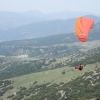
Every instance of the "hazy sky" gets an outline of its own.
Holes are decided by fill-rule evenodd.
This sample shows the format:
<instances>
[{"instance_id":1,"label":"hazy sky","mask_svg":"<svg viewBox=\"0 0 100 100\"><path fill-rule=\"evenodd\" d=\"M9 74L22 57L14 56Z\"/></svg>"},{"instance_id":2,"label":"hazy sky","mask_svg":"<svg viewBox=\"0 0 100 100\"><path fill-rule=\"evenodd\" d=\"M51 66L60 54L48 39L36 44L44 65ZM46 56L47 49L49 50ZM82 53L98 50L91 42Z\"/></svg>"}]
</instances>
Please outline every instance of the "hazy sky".
<instances>
[{"instance_id":1,"label":"hazy sky","mask_svg":"<svg viewBox=\"0 0 100 100\"><path fill-rule=\"evenodd\" d=\"M90 12L100 14L100 0L0 0L0 11L9 11L20 12L32 10L38 10L44 13L56 12L63 11L67 11L65 10L72 11L77 11Z\"/></svg>"}]
</instances>

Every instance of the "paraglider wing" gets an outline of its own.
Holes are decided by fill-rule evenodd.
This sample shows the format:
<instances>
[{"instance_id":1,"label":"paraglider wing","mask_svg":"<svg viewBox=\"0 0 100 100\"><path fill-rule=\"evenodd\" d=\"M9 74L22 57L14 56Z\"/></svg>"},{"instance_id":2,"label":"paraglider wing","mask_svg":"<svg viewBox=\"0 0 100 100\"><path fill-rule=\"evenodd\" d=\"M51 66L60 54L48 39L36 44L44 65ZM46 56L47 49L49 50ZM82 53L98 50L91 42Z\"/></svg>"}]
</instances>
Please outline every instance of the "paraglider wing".
<instances>
[{"instance_id":1,"label":"paraglider wing","mask_svg":"<svg viewBox=\"0 0 100 100\"><path fill-rule=\"evenodd\" d=\"M78 19L77 17L76 23L76 27L75 25L76 29L76 34L78 38L81 42L86 42L88 39L89 33L92 28L93 30L94 24L94 20L93 20L89 18L83 17L79 17Z\"/></svg>"}]
</instances>

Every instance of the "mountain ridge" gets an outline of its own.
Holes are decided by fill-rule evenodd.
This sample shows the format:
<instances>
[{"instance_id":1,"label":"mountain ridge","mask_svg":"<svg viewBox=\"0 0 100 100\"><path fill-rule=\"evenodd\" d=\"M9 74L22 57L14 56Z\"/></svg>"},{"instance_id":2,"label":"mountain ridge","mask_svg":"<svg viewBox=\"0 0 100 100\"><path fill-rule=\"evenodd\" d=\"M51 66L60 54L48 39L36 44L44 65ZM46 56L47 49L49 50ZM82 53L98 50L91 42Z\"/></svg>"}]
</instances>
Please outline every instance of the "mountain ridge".
<instances>
[{"instance_id":1,"label":"mountain ridge","mask_svg":"<svg viewBox=\"0 0 100 100\"><path fill-rule=\"evenodd\" d=\"M33 23L26 25L21 26L16 28L14 28L7 30L1 30L0 33L1 33L0 36L0 40L3 41L15 40L28 39L43 37L53 35L67 33L75 33L75 24L76 18L74 18L72 19L62 20L60 19L48 21L44 21ZM94 19L95 23L95 24L100 21L100 17L95 16L91 15L86 15L89 17Z\"/></svg>"}]
</instances>

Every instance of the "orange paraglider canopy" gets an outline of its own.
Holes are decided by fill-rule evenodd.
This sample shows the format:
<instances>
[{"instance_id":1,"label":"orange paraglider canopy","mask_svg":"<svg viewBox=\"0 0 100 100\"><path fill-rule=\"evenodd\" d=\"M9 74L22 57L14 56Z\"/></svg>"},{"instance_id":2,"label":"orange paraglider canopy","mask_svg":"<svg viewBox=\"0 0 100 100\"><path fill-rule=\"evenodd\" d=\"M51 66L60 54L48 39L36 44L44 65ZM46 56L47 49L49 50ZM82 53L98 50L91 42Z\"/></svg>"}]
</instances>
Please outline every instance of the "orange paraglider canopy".
<instances>
[{"instance_id":1,"label":"orange paraglider canopy","mask_svg":"<svg viewBox=\"0 0 100 100\"><path fill-rule=\"evenodd\" d=\"M93 30L94 24L94 20L93 20L89 18L83 17L79 17L78 19L77 17L76 24L76 34L78 38L81 42L86 42L88 39L89 33L92 28Z\"/></svg>"}]
</instances>

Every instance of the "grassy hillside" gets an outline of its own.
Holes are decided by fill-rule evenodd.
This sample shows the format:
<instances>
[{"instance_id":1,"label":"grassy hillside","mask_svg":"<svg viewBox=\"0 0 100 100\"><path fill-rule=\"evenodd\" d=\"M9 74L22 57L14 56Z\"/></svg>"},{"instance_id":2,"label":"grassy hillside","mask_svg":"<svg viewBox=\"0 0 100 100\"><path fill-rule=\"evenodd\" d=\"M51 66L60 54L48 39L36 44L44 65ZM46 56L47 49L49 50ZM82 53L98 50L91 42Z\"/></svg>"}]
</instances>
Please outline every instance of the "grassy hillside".
<instances>
[{"instance_id":1,"label":"grassy hillside","mask_svg":"<svg viewBox=\"0 0 100 100\"><path fill-rule=\"evenodd\" d=\"M36 99L40 100L44 100L46 98L48 100L52 100L50 99L55 100L100 100L100 81L99 74L100 76L99 70L100 72L100 67L94 71L87 73L86 73L80 77L79 77L72 81L68 83L53 84L49 86L44 84L45 85L38 86L38 90L39 92L35 95L32 96L27 99L27 98L24 100L33 100L31 99L38 100ZM34 87L33 90L34 92Z\"/></svg>"},{"instance_id":2,"label":"grassy hillside","mask_svg":"<svg viewBox=\"0 0 100 100\"><path fill-rule=\"evenodd\" d=\"M8 92L5 93L3 97L0 98L5 98L4 100L6 100L6 98L8 96L12 94L18 92L16 91L20 91L20 88L21 86L26 88L29 89L31 88L29 87L33 88L30 86L34 86L32 87L37 86L34 88L38 88L37 85L40 86L38 85L47 84L54 84L52 83L61 84L66 83L66 86L61 85L61 87L57 86L58 87L57 91L58 91L62 90L60 89L66 87L66 88L68 87L67 84L68 82L72 81L71 84L73 83L72 79L73 80L80 76L84 75L84 73L94 71L96 64L95 64L90 65L92 64L85 66L83 70L84 71L75 70L75 68L66 66L66 67L56 69L52 70L50 70L42 72L31 74L26 75L9 79L10 80L14 83L10 85L13 86L13 89L10 90L10 93ZM51 90L49 87L50 92L53 87L53 85L51 85ZM97 67L99 68L100 64L99 62ZM29 95L31 96L34 92ZM40 90L42 91L38 93L40 93L44 91ZM11 100L12 99L7 99L7 100ZM47 88L44 89L44 90L45 91ZM56 93L54 92L53 92L54 94ZM36 95L39 96L39 95L41 94ZM62 73L65 72L64 74ZM81 76L80 79L82 78ZM25 92L26 93L29 91ZM48 96L51 97L53 96ZM88 73L87 75L89 75ZM39 98L38 100L40 100ZM53 100L55 100L54 98ZM62 98L61 100L63 100Z\"/></svg>"},{"instance_id":3,"label":"grassy hillside","mask_svg":"<svg viewBox=\"0 0 100 100\"><path fill-rule=\"evenodd\" d=\"M75 68L74 67L70 67L66 66L62 68L58 68L53 70L43 71L44 72L35 73L31 74L18 77L16 77L8 80L10 80L15 81L15 83L14 85L16 88L20 86L25 86L25 87L29 86L30 83L37 81L38 84L41 84L51 82L57 83L64 82L68 82L72 80L70 79L73 79L79 76L85 74L83 73L93 71L96 65L97 64L90 65L92 64L85 66L84 70L83 71L75 70ZM62 74L63 71L65 71L65 74ZM15 80L20 80L18 81Z\"/></svg>"},{"instance_id":4,"label":"grassy hillside","mask_svg":"<svg viewBox=\"0 0 100 100\"><path fill-rule=\"evenodd\" d=\"M36 63L42 65L46 64L46 65L48 69L45 71L34 73L29 73L21 74L18 78L17 75L18 73L22 73L28 70L30 72L32 71L31 67L29 65L25 64L28 67L23 66L19 67L12 67L13 71L10 69L5 70L0 73L6 72L6 77L7 76L11 75L14 72L15 74L14 78L10 78L7 82L8 85L7 86L3 86L4 81L7 81L5 80L1 80L1 92L0 91L1 98L4 98L4 100L24 100L21 98L25 98L27 100L41 100L47 98L47 100L59 100L60 97L61 99L62 100L66 100L66 97L71 100L74 98L74 99L79 100L85 99L99 98L99 89L97 89L97 88L99 84L99 78L100 62L99 58L100 54L99 50L100 48L99 46L98 48L91 50L88 51L86 55L84 55L84 58L76 61L75 59L82 56L82 55L70 56L68 60L68 58L64 58L58 59L53 62L49 59L48 60L46 59L35 60L34 59L35 63L33 63L33 60L31 60L33 65ZM80 62L84 65L84 69L81 71L77 70L74 68L75 66L80 64ZM84 77L94 77L90 79L95 85L92 85L92 82L91 84L90 80L84 80ZM56 65L62 68L57 68L56 66L56 70L53 66L57 64L59 65ZM24 63L28 63L28 61L30 62L29 58L27 61L23 62ZM89 88L84 88L89 85L91 87ZM84 84L82 86L82 88L79 87L81 87L80 83ZM52 65L53 70L51 70L51 66L49 65ZM73 91L72 91L68 88L70 87ZM5 74L4 73L1 75L5 76ZM70 93L69 95L67 91L71 92ZM7 74L8 72L11 73L11 74ZM77 91L82 91L80 92L75 92ZM44 61L45 61L45 63L41 62ZM36 64L36 68L38 67ZM2 87L3 88L5 89L2 90ZM83 94L84 96L80 95ZM91 54L91 55L89 54L90 52ZM47 93L47 95L44 94ZM41 66L44 67L46 66ZM97 73L99 74L94 74ZM63 92L66 91L65 93ZM31 96L34 95L36 96ZM23 59L22 61L24 61ZM63 63L63 67L62 65ZM14 70L15 68L15 72ZM9 81L9 85L8 83ZM59 94L60 92L61 94ZM65 94L67 95L65 96ZM2 61L1 62L2 64ZM67 62L68 61L70 62ZM23 69L20 69L21 68ZM8 87L10 88L7 88ZM94 92L91 92L92 91ZM58 94L60 95L57 95Z\"/></svg>"},{"instance_id":5,"label":"grassy hillside","mask_svg":"<svg viewBox=\"0 0 100 100\"><path fill-rule=\"evenodd\" d=\"M100 53L98 48L98 51L97 50L97 49L92 50L88 50L90 51L82 53L76 55L74 51L73 55L74 53L74 56L70 54L72 56L68 56L64 58L56 59L51 58L47 59L42 59L44 58L38 59L26 58L22 59L24 58L8 57L1 57L0 60L0 79L5 79L9 78L23 75L37 72L44 71L49 69L53 69L63 67L66 65L70 65L74 66L80 64L80 63L84 64L84 65L93 63L98 61L99 63L100 61L99 62ZM92 55L92 60L91 58ZM95 50L96 50L95 52L94 50ZM17 70L17 74L16 72Z\"/></svg>"}]
</instances>

